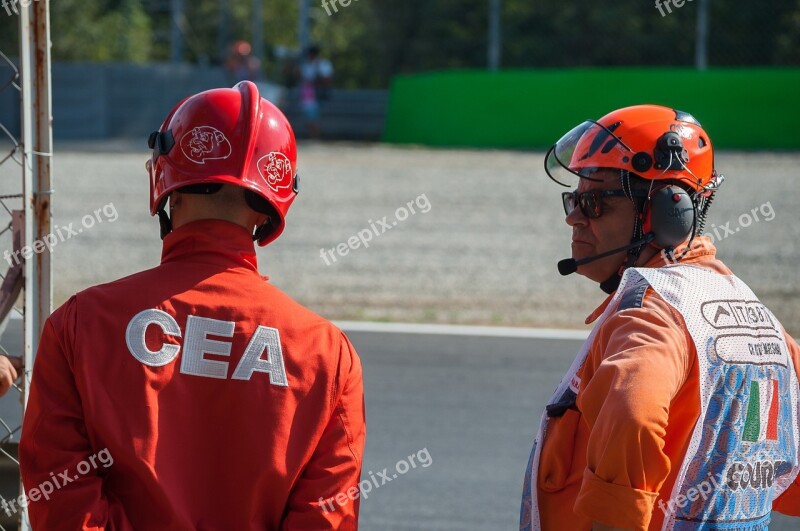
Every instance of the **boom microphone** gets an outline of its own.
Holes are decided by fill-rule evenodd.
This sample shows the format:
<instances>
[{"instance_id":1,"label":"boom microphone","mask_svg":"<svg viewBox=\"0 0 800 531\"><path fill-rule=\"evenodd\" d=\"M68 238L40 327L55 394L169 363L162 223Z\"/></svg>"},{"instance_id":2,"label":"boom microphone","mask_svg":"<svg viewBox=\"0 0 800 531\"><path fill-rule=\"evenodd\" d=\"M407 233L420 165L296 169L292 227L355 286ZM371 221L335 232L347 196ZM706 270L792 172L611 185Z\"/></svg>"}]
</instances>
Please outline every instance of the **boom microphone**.
<instances>
[{"instance_id":1,"label":"boom microphone","mask_svg":"<svg viewBox=\"0 0 800 531\"><path fill-rule=\"evenodd\" d=\"M578 268L578 263L575 259L570 258L559 261L557 265L559 273L563 276L567 276L576 272Z\"/></svg>"},{"instance_id":2,"label":"boom microphone","mask_svg":"<svg viewBox=\"0 0 800 531\"><path fill-rule=\"evenodd\" d=\"M652 232L644 237L625 246L613 249L609 251L577 260L570 258L559 261L557 266L560 274L566 276L576 272L579 266L584 265L603 258L638 247L648 244L653 241L655 237Z\"/></svg>"}]
</instances>

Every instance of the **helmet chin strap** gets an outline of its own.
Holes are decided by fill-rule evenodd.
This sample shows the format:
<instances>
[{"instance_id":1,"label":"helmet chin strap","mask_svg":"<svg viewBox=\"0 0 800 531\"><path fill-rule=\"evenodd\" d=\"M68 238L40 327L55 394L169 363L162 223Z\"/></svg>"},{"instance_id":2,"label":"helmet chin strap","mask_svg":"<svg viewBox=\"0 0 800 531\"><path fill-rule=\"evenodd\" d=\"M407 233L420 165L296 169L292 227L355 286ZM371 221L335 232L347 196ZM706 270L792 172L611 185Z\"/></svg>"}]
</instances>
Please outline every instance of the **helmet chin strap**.
<instances>
[{"instance_id":1,"label":"helmet chin strap","mask_svg":"<svg viewBox=\"0 0 800 531\"><path fill-rule=\"evenodd\" d=\"M629 268L634 266L644 249L648 245L648 241L643 241L642 244L633 248L628 251L626 260L617 271L608 278L600 283L601 290L608 294L610 294L617 290L621 281L624 271ZM633 237L631 243L635 242L637 238Z\"/></svg>"},{"instance_id":2,"label":"helmet chin strap","mask_svg":"<svg viewBox=\"0 0 800 531\"><path fill-rule=\"evenodd\" d=\"M160 227L160 236L162 240L170 233L172 232L172 222L164 208L162 207L157 211ZM256 228L252 237L254 241L258 241L268 236L274 229L273 223L269 217L265 222Z\"/></svg>"},{"instance_id":3,"label":"helmet chin strap","mask_svg":"<svg viewBox=\"0 0 800 531\"><path fill-rule=\"evenodd\" d=\"M280 223L274 210L265 199L246 189L245 199L249 207L260 213L267 214L265 221L260 225L256 227L252 236L253 241L259 241L268 237L271 233L277 229ZM158 216L160 227L160 236L162 240L173 230L172 222L166 210L166 206L170 197L168 195L159 206L156 212ZM190 188L187 193L206 194L213 194L222 187L216 185L212 188L208 185L200 185L204 188Z\"/></svg>"},{"instance_id":4,"label":"helmet chin strap","mask_svg":"<svg viewBox=\"0 0 800 531\"><path fill-rule=\"evenodd\" d=\"M265 238L274 230L274 226L269 216L266 221L262 225L257 226L252 237L253 241L257 242Z\"/></svg>"},{"instance_id":5,"label":"helmet chin strap","mask_svg":"<svg viewBox=\"0 0 800 531\"><path fill-rule=\"evenodd\" d=\"M159 220L160 228L160 238L163 240L172 230L172 223L170 218L165 209L168 198L167 196L164 200L156 212L158 216Z\"/></svg>"},{"instance_id":6,"label":"helmet chin strap","mask_svg":"<svg viewBox=\"0 0 800 531\"><path fill-rule=\"evenodd\" d=\"M638 212L635 217L634 226L630 244L641 240L642 244L629 249L625 261L616 272L600 283L601 290L608 294L614 293L618 288L625 270L634 266L649 243L643 240L644 236L642 212ZM623 170L620 176L623 189L627 191L633 203L632 195L633 196L630 184L629 173Z\"/></svg>"}]
</instances>

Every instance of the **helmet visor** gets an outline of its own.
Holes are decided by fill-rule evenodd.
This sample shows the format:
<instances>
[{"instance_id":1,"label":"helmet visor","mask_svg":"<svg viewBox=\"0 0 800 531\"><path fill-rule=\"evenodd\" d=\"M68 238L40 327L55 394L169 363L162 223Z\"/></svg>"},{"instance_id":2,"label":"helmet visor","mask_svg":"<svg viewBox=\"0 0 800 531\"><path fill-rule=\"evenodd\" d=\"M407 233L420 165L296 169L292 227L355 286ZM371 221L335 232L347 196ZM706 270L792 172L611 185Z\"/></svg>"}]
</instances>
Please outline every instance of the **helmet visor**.
<instances>
[{"instance_id":1,"label":"helmet visor","mask_svg":"<svg viewBox=\"0 0 800 531\"><path fill-rule=\"evenodd\" d=\"M550 148L545 158L545 171L552 180L565 187L575 188L580 179L597 180L590 177L591 173L602 168L626 169L633 153L623 141L615 135L612 128L608 128L596 122L590 120L582 123L572 129Z\"/></svg>"}]
</instances>

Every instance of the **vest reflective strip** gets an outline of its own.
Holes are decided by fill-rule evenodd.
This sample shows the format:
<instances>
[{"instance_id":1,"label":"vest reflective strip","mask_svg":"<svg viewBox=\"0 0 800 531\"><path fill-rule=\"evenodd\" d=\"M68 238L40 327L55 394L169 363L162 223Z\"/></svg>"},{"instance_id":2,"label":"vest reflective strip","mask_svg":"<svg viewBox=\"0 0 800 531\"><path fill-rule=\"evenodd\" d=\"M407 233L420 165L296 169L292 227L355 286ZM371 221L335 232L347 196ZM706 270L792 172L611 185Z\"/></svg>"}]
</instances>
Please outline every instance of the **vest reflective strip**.
<instances>
[{"instance_id":1,"label":"vest reflective strip","mask_svg":"<svg viewBox=\"0 0 800 531\"><path fill-rule=\"evenodd\" d=\"M627 269L616 292L598 321L548 403L552 403L562 396L583 364L598 330L609 316L621 308L621 300L636 299L645 292L641 288L643 279L657 291L662 298L682 314L695 344L701 378L709 378L708 342L698 338L708 336L699 322L713 320L724 323L727 318L731 326L757 313L752 306L732 306L717 313L706 313L704 304L692 313L687 310L682 294L701 285L700 294L721 293L730 299L752 302L759 301L749 288L735 276L728 277L697 267L678 264L657 269ZM742 438L777 438L778 422L776 411L779 402L773 400L777 384L767 380L756 380L750 386L752 413L749 404ZM529 467L530 500L523 499L523 514L530 513L530 522L521 522L521 529L536 531L541 529L537 496L538 471L542 442L546 434L548 419L546 412L541 416ZM787 360L791 401L796 406L791 417L791 429L795 441L800 441L798 434L800 408L797 376L782 333L778 333L782 354ZM700 421L693 432L689 450L682 463L672 493L673 500L686 486L687 469L697 453L704 426ZM794 480L800 471L795 443L792 471L775 480L777 498ZM701 386L701 418L706 418L710 386ZM675 525L675 512L665 517L663 530L673 529ZM777 319L764 307L760 305L772 325L780 332ZM748 473L745 467L732 469L734 478ZM699 522L680 529L703 528ZM763 472L758 480L765 482L769 475ZM712 478L715 488L723 484ZM767 358L775 353L766 351ZM761 470L759 464L752 470ZM530 511L524 506L530 502ZM742 362L733 358L732 363Z\"/></svg>"},{"instance_id":2,"label":"vest reflective strip","mask_svg":"<svg viewBox=\"0 0 800 531\"><path fill-rule=\"evenodd\" d=\"M699 370L701 411L674 485L662 529L704 529L712 520L732 524L748 519L756 528L768 523L772 500L785 491L798 475L798 379L782 330L776 318L757 298L747 285L735 276L724 276L696 266L676 265L655 269L635 269L666 302L682 315L695 345ZM783 380L789 394L789 410L783 440L779 442L779 379ZM711 480L714 486L696 505L686 503L675 506L675 500L686 500L686 494ZM726 452L709 452L708 444L718 445L721 439L728 445L738 429L740 444L726 448ZM728 405L728 418L710 421L708 411L713 399L715 408ZM774 497L768 499L774 482ZM751 445L759 445L757 450L750 451ZM696 471L703 466L703 474Z\"/></svg>"}]
</instances>

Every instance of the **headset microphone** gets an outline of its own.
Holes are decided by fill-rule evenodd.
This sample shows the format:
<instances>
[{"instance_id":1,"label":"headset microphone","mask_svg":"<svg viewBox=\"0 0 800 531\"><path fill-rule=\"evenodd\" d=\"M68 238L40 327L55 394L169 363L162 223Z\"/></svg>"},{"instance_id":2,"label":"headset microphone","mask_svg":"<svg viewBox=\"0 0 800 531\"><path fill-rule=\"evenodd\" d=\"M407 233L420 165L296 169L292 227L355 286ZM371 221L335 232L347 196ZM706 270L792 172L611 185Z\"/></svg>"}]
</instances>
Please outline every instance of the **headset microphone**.
<instances>
[{"instance_id":1,"label":"headset microphone","mask_svg":"<svg viewBox=\"0 0 800 531\"><path fill-rule=\"evenodd\" d=\"M577 260L571 258L562 260L558 262L558 268L559 272L562 276L566 276L576 272L579 266L584 265L603 258L638 247L648 244L653 241L654 237L653 233L649 233L644 237L625 246L617 248L595 255Z\"/></svg>"}]
</instances>

